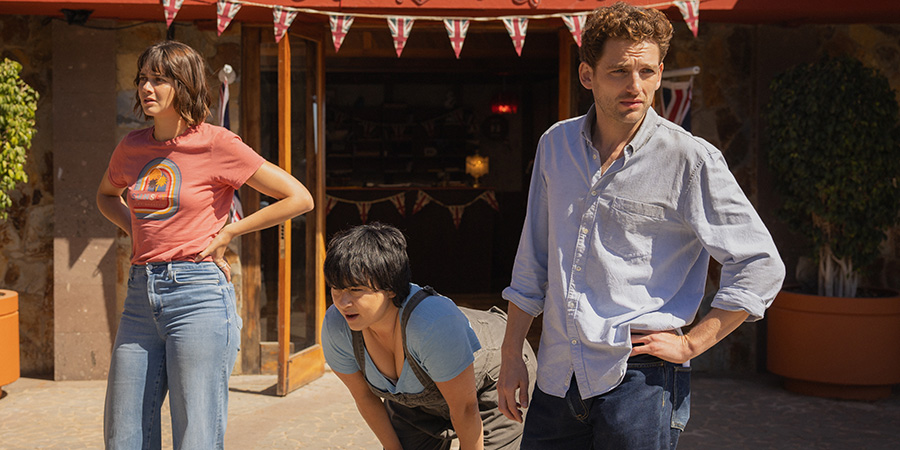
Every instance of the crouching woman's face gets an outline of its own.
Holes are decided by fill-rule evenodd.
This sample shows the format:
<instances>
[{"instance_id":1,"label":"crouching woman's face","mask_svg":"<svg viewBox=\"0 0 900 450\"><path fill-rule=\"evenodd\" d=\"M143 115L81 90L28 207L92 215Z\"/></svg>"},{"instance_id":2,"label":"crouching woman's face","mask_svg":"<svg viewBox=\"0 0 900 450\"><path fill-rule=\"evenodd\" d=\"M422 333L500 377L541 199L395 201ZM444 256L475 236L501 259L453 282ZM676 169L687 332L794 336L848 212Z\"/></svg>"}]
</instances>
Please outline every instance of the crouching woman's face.
<instances>
[{"instance_id":1,"label":"crouching woman's face","mask_svg":"<svg viewBox=\"0 0 900 450\"><path fill-rule=\"evenodd\" d=\"M398 312L398 308L393 303L394 294L390 291L378 290L365 286L353 286L342 289L332 287L331 292L333 303L347 322L351 330L358 331L371 327L380 323L393 323Z\"/></svg>"}]
</instances>

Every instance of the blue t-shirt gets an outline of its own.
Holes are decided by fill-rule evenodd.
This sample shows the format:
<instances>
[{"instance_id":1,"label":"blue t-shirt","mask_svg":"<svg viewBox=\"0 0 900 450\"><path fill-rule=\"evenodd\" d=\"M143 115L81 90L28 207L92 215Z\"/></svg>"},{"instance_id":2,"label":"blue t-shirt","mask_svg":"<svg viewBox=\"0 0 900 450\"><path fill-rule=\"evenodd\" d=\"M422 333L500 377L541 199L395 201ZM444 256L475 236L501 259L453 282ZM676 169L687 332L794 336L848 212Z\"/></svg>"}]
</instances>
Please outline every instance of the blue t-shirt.
<instances>
[{"instance_id":1,"label":"blue t-shirt","mask_svg":"<svg viewBox=\"0 0 900 450\"><path fill-rule=\"evenodd\" d=\"M434 382L444 382L453 379L474 362L474 353L481 348L480 342L465 316L451 300L442 296L430 296L420 302L411 315L406 329L407 347L410 354ZM340 313L333 304L326 312L322 332L322 346L327 363L335 372L349 374L360 371L353 351L351 330ZM395 394L413 394L422 392L425 388L417 379L408 362L404 363L396 385L379 371L366 350L365 354L366 366L364 373L368 381L378 389ZM400 308L400 316L412 295L421 290L419 286L411 284L410 294Z\"/></svg>"}]
</instances>

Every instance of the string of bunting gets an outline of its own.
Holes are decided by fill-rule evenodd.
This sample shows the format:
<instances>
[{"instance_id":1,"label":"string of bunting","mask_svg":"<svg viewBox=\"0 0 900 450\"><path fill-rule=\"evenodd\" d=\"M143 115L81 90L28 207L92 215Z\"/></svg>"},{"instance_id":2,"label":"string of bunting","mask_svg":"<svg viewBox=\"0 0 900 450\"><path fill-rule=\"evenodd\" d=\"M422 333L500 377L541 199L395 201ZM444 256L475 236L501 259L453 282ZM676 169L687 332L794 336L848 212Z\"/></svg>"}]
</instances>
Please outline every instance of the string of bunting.
<instances>
[{"instance_id":1,"label":"string of bunting","mask_svg":"<svg viewBox=\"0 0 900 450\"><path fill-rule=\"evenodd\" d=\"M356 17L386 19L392 35L397 57L401 56L415 21L443 21L453 49L458 59L471 21L502 21L510 35L514 48L520 57L523 48L529 19L540 19L561 18L569 29L577 45L581 46L581 32L585 18L591 11L580 13L565 13L488 17L395 16L380 14L356 13L342 13L305 8L286 7L243 0L217 0L217 29L219 36L226 29L242 5L269 8L273 9L274 32L277 43L284 36L298 13L328 16L336 53L338 52ZM660 8L674 5L678 8L692 33L697 36L699 24L699 0L678 0L662 2L644 6L648 8ZM184 0L159 0L163 4L167 27L171 26ZM528 0L534 8L540 0Z\"/></svg>"},{"instance_id":2,"label":"string of bunting","mask_svg":"<svg viewBox=\"0 0 900 450\"><path fill-rule=\"evenodd\" d=\"M427 205L431 203L444 207L450 212L455 228L459 228L465 209L479 201L483 201L498 212L500 207L493 190L487 190L469 202L462 204L446 204L436 199L422 190L418 190L415 202L412 209L412 214L416 214ZM389 202L395 207L400 215L405 217L405 207L406 193L400 193L386 197L366 201L345 199L326 194L325 212L327 216L338 202L356 205L362 223L366 223L371 206L378 203Z\"/></svg>"}]
</instances>

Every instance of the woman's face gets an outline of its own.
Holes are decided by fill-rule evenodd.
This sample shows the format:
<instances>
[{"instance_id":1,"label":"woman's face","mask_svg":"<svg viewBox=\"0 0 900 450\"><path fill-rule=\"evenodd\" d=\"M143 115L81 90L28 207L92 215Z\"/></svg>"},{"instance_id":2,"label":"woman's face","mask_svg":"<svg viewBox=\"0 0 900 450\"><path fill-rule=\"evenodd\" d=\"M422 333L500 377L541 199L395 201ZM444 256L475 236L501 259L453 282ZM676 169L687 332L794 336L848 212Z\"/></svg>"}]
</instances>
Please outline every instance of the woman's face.
<instances>
[{"instance_id":1,"label":"woman's face","mask_svg":"<svg viewBox=\"0 0 900 450\"><path fill-rule=\"evenodd\" d=\"M391 292L382 290L376 290L366 286L354 286L341 289L331 287L331 293L334 304L346 320L351 330L360 331L380 322L393 321L398 308L391 302L395 295Z\"/></svg>"},{"instance_id":2,"label":"woman's face","mask_svg":"<svg viewBox=\"0 0 900 450\"><path fill-rule=\"evenodd\" d=\"M137 88L143 111L147 116L152 117L156 120L170 116L178 117L179 115L175 108L174 102L175 96L175 90L172 80L159 74L146 66L140 72Z\"/></svg>"}]
</instances>

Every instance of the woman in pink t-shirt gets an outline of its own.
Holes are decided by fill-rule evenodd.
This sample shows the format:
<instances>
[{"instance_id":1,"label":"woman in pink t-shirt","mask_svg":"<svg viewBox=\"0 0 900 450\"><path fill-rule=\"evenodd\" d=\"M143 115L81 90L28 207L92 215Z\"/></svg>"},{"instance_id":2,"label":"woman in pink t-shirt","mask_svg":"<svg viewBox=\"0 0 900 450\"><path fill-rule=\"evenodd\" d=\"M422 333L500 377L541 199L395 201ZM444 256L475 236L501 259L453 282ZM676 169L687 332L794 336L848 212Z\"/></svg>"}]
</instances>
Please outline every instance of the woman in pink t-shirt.
<instances>
[{"instance_id":1,"label":"woman in pink t-shirt","mask_svg":"<svg viewBox=\"0 0 900 450\"><path fill-rule=\"evenodd\" d=\"M241 317L235 310L235 294L224 253L232 238L275 225L313 209L313 200L306 188L291 175L262 158L228 130L203 122L210 116L206 66L202 57L188 45L168 40L149 47L138 57L135 110L153 121L152 127L130 133L117 145L98 190L97 203L102 214L132 237L133 245L127 295L112 354L106 400L104 435L107 449L159 448L161 444L160 408L168 392L170 400L174 449L223 448L227 411L228 383L240 342ZM234 190L245 184L278 201L236 222L227 223Z\"/></svg>"}]
</instances>

